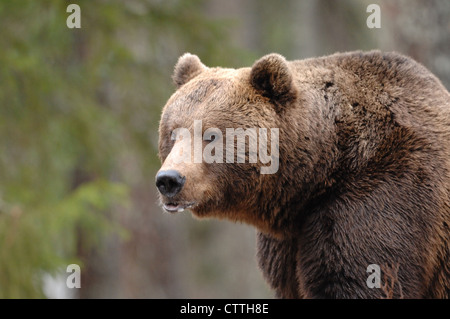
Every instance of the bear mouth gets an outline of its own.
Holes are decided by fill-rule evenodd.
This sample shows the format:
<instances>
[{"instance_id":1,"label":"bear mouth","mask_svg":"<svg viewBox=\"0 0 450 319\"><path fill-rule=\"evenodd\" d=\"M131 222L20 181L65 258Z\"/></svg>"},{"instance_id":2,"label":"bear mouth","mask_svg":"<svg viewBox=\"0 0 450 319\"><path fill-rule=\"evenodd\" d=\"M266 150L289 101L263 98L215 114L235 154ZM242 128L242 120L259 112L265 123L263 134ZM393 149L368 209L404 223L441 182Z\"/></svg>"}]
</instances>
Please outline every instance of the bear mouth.
<instances>
[{"instance_id":1,"label":"bear mouth","mask_svg":"<svg viewBox=\"0 0 450 319\"><path fill-rule=\"evenodd\" d=\"M163 206L164 210L170 213L182 212L186 209L188 209L194 206L195 204L195 202L182 203L174 202L170 202L168 203L163 203Z\"/></svg>"}]
</instances>

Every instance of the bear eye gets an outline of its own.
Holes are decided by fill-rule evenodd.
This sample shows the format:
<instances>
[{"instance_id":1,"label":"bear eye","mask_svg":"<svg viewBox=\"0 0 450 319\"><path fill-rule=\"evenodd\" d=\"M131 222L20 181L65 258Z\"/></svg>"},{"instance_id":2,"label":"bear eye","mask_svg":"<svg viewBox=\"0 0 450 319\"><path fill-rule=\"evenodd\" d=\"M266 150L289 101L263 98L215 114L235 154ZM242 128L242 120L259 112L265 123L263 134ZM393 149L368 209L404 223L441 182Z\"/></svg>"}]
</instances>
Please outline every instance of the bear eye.
<instances>
[{"instance_id":1,"label":"bear eye","mask_svg":"<svg viewBox=\"0 0 450 319\"><path fill-rule=\"evenodd\" d=\"M222 132L217 128L208 128L203 134L203 138L205 141L206 142L210 143L217 140L221 140L222 138Z\"/></svg>"},{"instance_id":2,"label":"bear eye","mask_svg":"<svg viewBox=\"0 0 450 319\"><path fill-rule=\"evenodd\" d=\"M204 136L204 141L208 142L212 142L216 140L216 134L207 134L205 135Z\"/></svg>"},{"instance_id":3,"label":"bear eye","mask_svg":"<svg viewBox=\"0 0 450 319\"><path fill-rule=\"evenodd\" d=\"M216 140L216 136L217 135L213 134L212 135L205 139L205 141L209 142L210 143Z\"/></svg>"}]
</instances>

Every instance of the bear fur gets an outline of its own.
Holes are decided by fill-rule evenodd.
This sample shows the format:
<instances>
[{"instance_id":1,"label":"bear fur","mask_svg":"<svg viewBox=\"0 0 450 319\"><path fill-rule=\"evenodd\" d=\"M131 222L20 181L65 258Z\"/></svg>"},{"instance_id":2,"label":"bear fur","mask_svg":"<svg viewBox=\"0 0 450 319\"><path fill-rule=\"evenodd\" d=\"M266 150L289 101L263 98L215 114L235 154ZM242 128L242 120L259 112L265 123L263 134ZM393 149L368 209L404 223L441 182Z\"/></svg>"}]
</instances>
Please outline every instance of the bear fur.
<instances>
[{"instance_id":1,"label":"bear fur","mask_svg":"<svg viewBox=\"0 0 450 319\"><path fill-rule=\"evenodd\" d=\"M206 67L196 55L186 54L180 58L175 68L173 79L178 89L164 106L159 129L159 155L163 164L160 171L175 170L183 177L182 189L174 196L160 196L162 204L180 211L188 207L195 216L223 218L253 225L258 229L258 260L265 278L280 298L450 298L450 94L436 77L420 64L398 53L366 52L359 51L290 62L279 54L269 54L256 61L251 68L231 69ZM193 120L202 120L204 130L211 126L223 130L235 127L279 128L279 170L274 174L260 174L261 163L179 163L176 159L182 142L172 135L176 128L183 127L193 131ZM367 282L371 263L381 266L381 288L369 288Z\"/></svg>"}]
</instances>

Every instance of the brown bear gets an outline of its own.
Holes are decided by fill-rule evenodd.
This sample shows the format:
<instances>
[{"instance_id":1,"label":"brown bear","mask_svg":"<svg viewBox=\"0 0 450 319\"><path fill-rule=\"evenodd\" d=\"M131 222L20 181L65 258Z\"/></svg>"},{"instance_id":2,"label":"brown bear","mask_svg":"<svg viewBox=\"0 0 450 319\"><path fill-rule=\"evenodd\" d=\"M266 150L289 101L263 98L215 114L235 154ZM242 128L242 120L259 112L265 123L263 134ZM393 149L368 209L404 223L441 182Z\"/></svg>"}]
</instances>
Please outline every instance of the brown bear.
<instances>
[{"instance_id":1,"label":"brown bear","mask_svg":"<svg viewBox=\"0 0 450 319\"><path fill-rule=\"evenodd\" d=\"M156 183L164 210L174 212L189 209L195 216L224 218L254 225L258 230L258 260L264 276L280 298L450 298L450 94L436 77L420 64L398 53L366 52L358 51L289 62L280 54L269 54L256 61L251 68L230 69L205 67L197 56L185 53L175 66L173 78L177 89L163 109L159 131L159 155L163 164L156 177Z\"/></svg>"}]
</instances>

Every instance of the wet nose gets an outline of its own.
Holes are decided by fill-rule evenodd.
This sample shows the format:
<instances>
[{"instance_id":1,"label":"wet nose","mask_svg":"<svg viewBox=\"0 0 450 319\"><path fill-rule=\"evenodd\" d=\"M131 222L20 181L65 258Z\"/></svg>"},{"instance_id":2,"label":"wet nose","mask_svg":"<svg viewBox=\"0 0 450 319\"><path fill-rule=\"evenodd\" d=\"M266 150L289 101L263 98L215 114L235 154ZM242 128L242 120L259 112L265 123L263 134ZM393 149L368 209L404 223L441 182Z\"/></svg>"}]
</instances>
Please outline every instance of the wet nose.
<instances>
[{"instance_id":1,"label":"wet nose","mask_svg":"<svg viewBox=\"0 0 450 319\"><path fill-rule=\"evenodd\" d=\"M181 190L185 182L185 177L182 177L178 171L174 170L166 170L158 172L156 179L156 185L160 193L165 196L169 197L173 197L178 194Z\"/></svg>"}]
</instances>

